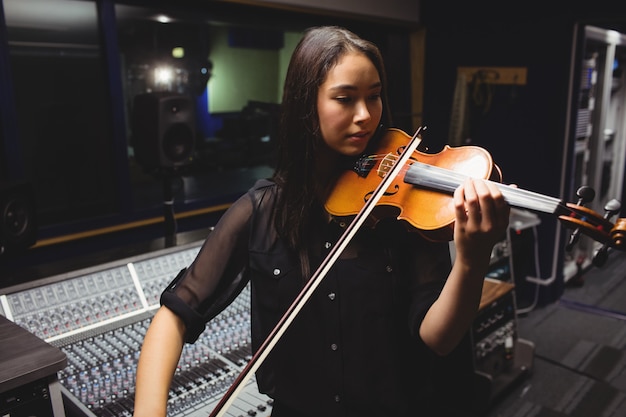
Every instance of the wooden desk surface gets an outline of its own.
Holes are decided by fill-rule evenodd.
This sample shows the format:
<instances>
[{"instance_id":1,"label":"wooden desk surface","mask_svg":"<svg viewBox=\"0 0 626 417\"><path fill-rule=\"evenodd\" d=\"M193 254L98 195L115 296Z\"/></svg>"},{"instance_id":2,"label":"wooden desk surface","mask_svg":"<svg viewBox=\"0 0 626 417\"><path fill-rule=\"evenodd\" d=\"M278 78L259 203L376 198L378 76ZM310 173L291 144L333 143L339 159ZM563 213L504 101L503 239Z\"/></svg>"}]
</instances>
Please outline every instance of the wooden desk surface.
<instances>
[{"instance_id":1,"label":"wooden desk surface","mask_svg":"<svg viewBox=\"0 0 626 417\"><path fill-rule=\"evenodd\" d=\"M0 314L0 393L50 376L63 369L67 364L67 357L61 350L47 343Z\"/></svg>"}]
</instances>

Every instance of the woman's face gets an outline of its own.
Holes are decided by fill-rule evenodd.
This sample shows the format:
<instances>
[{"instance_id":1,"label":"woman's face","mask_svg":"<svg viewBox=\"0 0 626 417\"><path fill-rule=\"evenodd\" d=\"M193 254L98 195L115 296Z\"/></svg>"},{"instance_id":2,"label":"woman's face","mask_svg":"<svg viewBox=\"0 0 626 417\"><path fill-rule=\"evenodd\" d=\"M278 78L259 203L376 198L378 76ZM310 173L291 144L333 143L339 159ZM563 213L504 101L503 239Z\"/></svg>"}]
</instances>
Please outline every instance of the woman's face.
<instances>
[{"instance_id":1,"label":"woman's face","mask_svg":"<svg viewBox=\"0 0 626 417\"><path fill-rule=\"evenodd\" d=\"M352 156L362 153L378 127L382 115L381 82L378 71L369 59L361 53L349 52L338 61L337 65L330 69L318 92L317 107L321 132L324 142L333 150L341 154Z\"/></svg>"}]
</instances>

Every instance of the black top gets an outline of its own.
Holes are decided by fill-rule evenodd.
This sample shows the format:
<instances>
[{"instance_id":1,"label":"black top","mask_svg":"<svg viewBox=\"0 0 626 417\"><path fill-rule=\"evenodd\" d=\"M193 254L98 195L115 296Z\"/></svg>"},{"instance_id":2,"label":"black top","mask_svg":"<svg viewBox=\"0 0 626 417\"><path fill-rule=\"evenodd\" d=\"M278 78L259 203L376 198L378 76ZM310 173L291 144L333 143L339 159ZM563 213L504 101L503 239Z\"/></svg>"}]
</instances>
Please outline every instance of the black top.
<instances>
[{"instance_id":1,"label":"black top","mask_svg":"<svg viewBox=\"0 0 626 417\"><path fill-rule=\"evenodd\" d=\"M401 417L415 414L414 405L430 400L432 379L438 359L421 341L418 330L426 311L438 296L451 268L448 242L436 243L426 241L420 234L406 229L399 221L381 221L375 230L363 228L357 234L257 372L259 389L286 406L310 416L352 416ZM187 342L195 341L204 328L204 324L222 310L250 280L251 284L251 325L253 348L258 348L301 290L303 283L298 258L288 251L278 237L270 218L279 187L263 179L228 210L208 237L194 262L163 293L161 302L183 318L187 326ZM319 264L343 231L338 222L320 222L311 241L312 271Z\"/></svg>"}]
</instances>

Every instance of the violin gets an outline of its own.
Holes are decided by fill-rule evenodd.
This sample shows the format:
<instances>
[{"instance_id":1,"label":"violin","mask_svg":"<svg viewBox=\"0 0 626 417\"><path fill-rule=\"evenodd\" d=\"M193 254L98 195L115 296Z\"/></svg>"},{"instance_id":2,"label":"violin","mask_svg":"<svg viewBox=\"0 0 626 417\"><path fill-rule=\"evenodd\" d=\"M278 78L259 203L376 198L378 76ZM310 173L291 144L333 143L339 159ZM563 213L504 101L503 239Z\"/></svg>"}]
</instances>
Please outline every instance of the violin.
<instances>
[{"instance_id":1,"label":"violin","mask_svg":"<svg viewBox=\"0 0 626 417\"><path fill-rule=\"evenodd\" d=\"M392 216L405 222L428 239L436 241L452 240L455 215L452 193L468 177L481 178L494 183L499 188L508 204L512 206L555 215L567 226L575 229L570 242L570 248L581 232L608 247L626 250L626 219L620 219L614 224L609 218L618 212L621 206L616 199L605 207L605 216L581 205L589 196L582 197L578 204L566 203L559 199L501 183L502 173L498 166L494 164L491 155L483 148L476 146L451 147L447 145L439 153L429 154L415 150L402 170L385 191L372 212L369 224L374 225L382 218ZM390 128L381 139L375 154L363 156L357 160L353 168L339 177L325 204L326 211L339 220L346 220L360 211L364 203L368 201L377 185L402 154L410 137L400 129Z\"/></svg>"}]
</instances>

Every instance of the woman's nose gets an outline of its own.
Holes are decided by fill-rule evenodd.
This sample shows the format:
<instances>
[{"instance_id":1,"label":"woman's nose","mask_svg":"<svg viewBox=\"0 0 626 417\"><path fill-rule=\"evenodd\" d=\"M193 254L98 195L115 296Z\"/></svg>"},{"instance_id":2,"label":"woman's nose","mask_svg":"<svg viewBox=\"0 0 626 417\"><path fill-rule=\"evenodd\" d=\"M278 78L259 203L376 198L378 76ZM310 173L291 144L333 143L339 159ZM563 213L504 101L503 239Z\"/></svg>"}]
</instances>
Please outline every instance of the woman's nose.
<instances>
[{"instance_id":1,"label":"woman's nose","mask_svg":"<svg viewBox=\"0 0 626 417\"><path fill-rule=\"evenodd\" d=\"M361 101L356 105L354 119L355 119L355 123L359 124L368 121L371 117L371 116L370 112L366 103Z\"/></svg>"}]
</instances>

